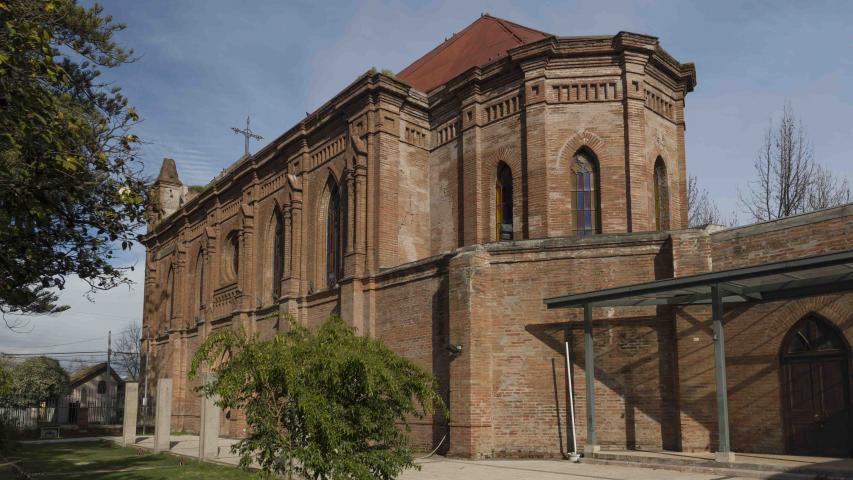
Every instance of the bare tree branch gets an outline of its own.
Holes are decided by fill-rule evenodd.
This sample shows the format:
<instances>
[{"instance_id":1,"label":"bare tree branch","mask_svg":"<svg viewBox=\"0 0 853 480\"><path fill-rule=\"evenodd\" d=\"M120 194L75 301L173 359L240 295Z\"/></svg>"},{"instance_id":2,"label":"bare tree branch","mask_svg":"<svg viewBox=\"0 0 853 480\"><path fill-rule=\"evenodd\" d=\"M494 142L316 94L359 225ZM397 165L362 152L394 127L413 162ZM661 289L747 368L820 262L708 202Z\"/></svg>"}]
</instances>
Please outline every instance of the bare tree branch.
<instances>
[{"instance_id":1,"label":"bare tree branch","mask_svg":"<svg viewBox=\"0 0 853 480\"><path fill-rule=\"evenodd\" d=\"M808 194L808 206L810 210L818 210L830 208L851 202L851 193L849 183L847 179L834 176L830 170L820 165L816 165L815 171L812 184Z\"/></svg>"},{"instance_id":2,"label":"bare tree branch","mask_svg":"<svg viewBox=\"0 0 853 480\"><path fill-rule=\"evenodd\" d=\"M125 375L129 377L131 381L138 381L140 372L140 352L141 330L140 324L136 322L132 322L127 328L120 333L115 343L115 361L117 366L117 370L123 371Z\"/></svg>"},{"instance_id":3,"label":"bare tree branch","mask_svg":"<svg viewBox=\"0 0 853 480\"><path fill-rule=\"evenodd\" d=\"M806 131L795 117L792 108L786 104L778 125L771 120L758 155L754 163L755 179L749 182L747 191L738 193L740 207L755 221L768 221L843 204L850 201L850 188L847 180L835 178L827 168L819 164L814 158L814 150L808 139Z\"/></svg>"},{"instance_id":4,"label":"bare tree branch","mask_svg":"<svg viewBox=\"0 0 853 480\"><path fill-rule=\"evenodd\" d=\"M707 190L699 186L697 177L692 175L688 177L687 194L688 216L688 227L695 228L703 227L710 224L721 224L723 221L716 203L710 199L709 194Z\"/></svg>"}]
</instances>

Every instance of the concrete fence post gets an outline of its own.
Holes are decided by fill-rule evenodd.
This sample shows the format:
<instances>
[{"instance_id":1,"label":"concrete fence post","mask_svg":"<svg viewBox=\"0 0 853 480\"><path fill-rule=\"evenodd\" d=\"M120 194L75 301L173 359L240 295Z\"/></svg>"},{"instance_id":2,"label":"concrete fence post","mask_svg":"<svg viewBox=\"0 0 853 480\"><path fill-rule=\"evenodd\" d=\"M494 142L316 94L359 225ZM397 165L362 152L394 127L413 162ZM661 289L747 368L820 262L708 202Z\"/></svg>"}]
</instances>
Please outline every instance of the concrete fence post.
<instances>
[{"instance_id":1,"label":"concrete fence post","mask_svg":"<svg viewBox=\"0 0 853 480\"><path fill-rule=\"evenodd\" d=\"M158 452L170 450L171 414L172 392L172 379L163 378L158 380L155 420L154 451Z\"/></svg>"},{"instance_id":2,"label":"concrete fence post","mask_svg":"<svg viewBox=\"0 0 853 480\"><path fill-rule=\"evenodd\" d=\"M201 413L199 439L199 458L203 459L208 458L214 458L218 456L218 446L220 413L220 409L214 402L218 399L214 396L209 397L201 396ZM213 380L212 375L208 373L203 380L205 384Z\"/></svg>"},{"instance_id":3,"label":"concrete fence post","mask_svg":"<svg viewBox=\"0 0 853 480\"><path fill-rule=\"evenodd\" d=\"M137 416L138 410L138 388L139 384L136 382L130 382L125 384L124 414L122 434L124 446L129 446L135 443L136 439Z\"/></svg>"}]
</instances>

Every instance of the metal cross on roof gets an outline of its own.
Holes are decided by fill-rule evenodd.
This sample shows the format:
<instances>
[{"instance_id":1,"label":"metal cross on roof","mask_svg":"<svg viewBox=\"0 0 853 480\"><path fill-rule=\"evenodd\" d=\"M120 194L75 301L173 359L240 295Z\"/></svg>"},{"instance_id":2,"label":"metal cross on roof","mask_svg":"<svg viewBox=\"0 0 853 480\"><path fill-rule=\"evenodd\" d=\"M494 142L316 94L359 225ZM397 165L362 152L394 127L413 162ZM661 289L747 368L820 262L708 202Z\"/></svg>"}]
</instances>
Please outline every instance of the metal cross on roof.
<instances>
[{"instance_id":1,"label":"metal cross on roof","mask_svg":"<svg viewBox=\"0 0 853 480\"><path fill-rule=\"evenodd\" d=\"M245 139L244 153L247 157L249 154L249 145L250 139L262 140L263 137L254 133L254 132L250 130L250 118L251 117L247 116L245 129L239 129L235 127L231 127L232 131L237 134L242 134Z\"/></svg>"}]
</instances>

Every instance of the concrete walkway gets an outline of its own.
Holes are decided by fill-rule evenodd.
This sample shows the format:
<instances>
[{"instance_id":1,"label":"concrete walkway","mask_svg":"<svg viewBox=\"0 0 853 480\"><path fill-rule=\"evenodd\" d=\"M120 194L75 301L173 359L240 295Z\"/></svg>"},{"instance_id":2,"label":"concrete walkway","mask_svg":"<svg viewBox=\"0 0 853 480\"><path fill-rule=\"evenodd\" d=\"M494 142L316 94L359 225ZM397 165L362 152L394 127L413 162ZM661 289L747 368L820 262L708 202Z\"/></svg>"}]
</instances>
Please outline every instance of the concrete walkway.
<instances>
[{"instance_id":1,"label":"concrete walkway","mask_svg":"<svg viewBox=\"0 0 853 480\"><path fill-rule=\"evenodd\" d=\"M742 480L742 477L728 475L693 473L648 468L587 464L556 460L481 460L477 461L447 458L439 456L418 460L417 464L421 466L421 471L409 470L401 474L400 480L422 480L455 479L478 480L516 480L523 479L546 480L662 480L669 479L692 480ZM170 437L171 453L193 457L198 455L198 436L190 435L174 435ZM234 465L238 464L239 458L230 452L230 447L236 440L219 438L219 446L220 455L214 460L219 463ZM135 445L140 447L149 449L153 447L153 437L138 436ZM116 442L120 442L121 437L105 437Z\"/></svg>"},{"instance_id":2,"label":"concrete walkway","mask_svg":"<svg viewBox=\"0 0 853 480\"><path fill-rule=\"evenodd\" d=\"M714 453L699 452L635 451L604 451L595 454L590 463L627 465L638 464L683 470L692 469L717 470L724 469L731 472L748 471L754 476L763 476L770 479L779 474L798 474L808 477L853 479L853 458L842 458L746 453L736 453L734 463L721 464L714 461Z\"/></svg>"}]
</instances>

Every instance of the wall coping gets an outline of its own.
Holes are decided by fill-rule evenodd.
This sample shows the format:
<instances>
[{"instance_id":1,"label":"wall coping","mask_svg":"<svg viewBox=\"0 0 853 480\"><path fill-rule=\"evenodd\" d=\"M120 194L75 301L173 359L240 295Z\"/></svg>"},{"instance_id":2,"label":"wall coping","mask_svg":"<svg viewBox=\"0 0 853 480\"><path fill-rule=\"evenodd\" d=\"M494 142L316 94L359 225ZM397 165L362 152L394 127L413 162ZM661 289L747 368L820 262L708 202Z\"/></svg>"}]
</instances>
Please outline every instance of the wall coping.
<instances>
[{"instance_id":1,"label":"wall coping","mask_svg":"<svg viewBox=\"0 0 853 480\"><path fill-rule=\"evenodd\" d=\"M805 213L779 219L747 225L710 233L712 241L725 241L745 237L764 234L777 231L836 219L846 217L853 217L853 203L849 203L844 205L814 212Z\"/></svg>"}]
</instances>

